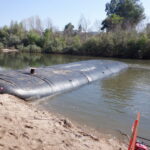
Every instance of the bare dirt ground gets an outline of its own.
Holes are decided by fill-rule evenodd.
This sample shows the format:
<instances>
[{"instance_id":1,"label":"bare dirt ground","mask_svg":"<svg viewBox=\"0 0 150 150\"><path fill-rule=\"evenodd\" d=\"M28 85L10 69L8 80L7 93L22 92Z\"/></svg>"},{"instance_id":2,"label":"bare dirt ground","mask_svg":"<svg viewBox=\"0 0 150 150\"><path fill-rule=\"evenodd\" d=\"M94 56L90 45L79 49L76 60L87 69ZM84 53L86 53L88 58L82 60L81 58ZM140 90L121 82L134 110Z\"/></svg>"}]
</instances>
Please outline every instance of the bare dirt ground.
<instances>
[{"instance_id":1,"label":"bare dirt ground","mask_svg":"<svg viewBox=\"0 0 150 150\"><path fill-rule=\"evenodd\" d=\"M118 140L112 138L108 139L101 136L96 136L91 133L86 132L72 123L67 119L56 116L55 115L42 110L42 111L27 103L13 96L4 94L5 95L0 95L0 150L126 150L127 148L122 144L118 142Z\"/></svg>"}]
</instances>

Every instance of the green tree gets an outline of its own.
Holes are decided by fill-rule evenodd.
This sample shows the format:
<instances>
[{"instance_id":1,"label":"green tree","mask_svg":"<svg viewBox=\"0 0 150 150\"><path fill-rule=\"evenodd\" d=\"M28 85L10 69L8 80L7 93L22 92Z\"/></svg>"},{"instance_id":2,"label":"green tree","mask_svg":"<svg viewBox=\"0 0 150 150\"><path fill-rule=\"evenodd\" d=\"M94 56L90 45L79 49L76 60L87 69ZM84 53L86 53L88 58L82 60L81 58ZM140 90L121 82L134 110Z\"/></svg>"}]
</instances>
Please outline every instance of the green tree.
<instances>
[{"instance_id":1,"label":"green tree","mask_svg":"<svg viewBox=\"0 0 150 150\"><path fill-rule=\"evenodd\" d=\"M0 41L0 50L4 48L3 42L2 44Z\"/></svg>"},{"instance_id":2,"label":"green tree","mask_svg":"<svg viewBox=\"0 0 150 150\"><path fill-rule=\"evenodd\" d=\"M45 48L52 42L53 38L53 34L51 29L46 29L43 35L43 47Z\"/></svg>"},{"instance_id":3,"label":"green tree","mask_svg":"<svg viewBox=\"0 0 150 150\"><path fill-rule=\"evenodd\" d=\"M8 43L8 47L15 47L16 48L19 43L20 45L21 40L20 40L19 36L12 34L9 36Z\"/></svg>"},{"instance_id":4,"label":"green tree","mask_svg":"<svg viewBox=\"0 0 150 150\"><path fill-rule=\"evenodd\" d=\"M74 25L73 25L70 23L69 23L65 26L64 30L64 34L67 35L73 35L74 34L74 30L72 29L74 29Z\"/></svg>"},{"instance_id":5,"label":"green tree","mask_svg":"<svg viewBox=\"0 0 150 150\"><path fill-rule=\"evenodd\" d=\"M106 29L110 28L111 24L112 21L113 23L114 17L111 16L114 15L115 15L122 18L123 19L121 24L121 28L125 30L135 28L138 23L145 18L144 12L144 8L142 6L140 2L140 0L111 0L109 4L108 2L106 5L106 9L105 10L107 14L107 18L102 22L103 27L102 28L103 30ZM111 25L114 26L114 24Z\"/></svg>"},{"instance_id":6,"label":"green tree","mask_svg":"<svg viewBox=\"0 0 150 150\"><path fill-rule=\"evenodd\" d=\"M6 26L4 26L4 27L0 29L0 43L1 41L6 48L8 44L9 32L9 28Z\"/></svg>"},{"instance_id":7,"label":"green tree","mask_svg":"<svg viewBox=\"0 0 150 150\"><path fill-rule=\"evenodd\" d=\"M33 30L31 31L29 31L27 35L28 43L29 44L38 44L41 38L40 34Z\"/></svg>"},{"instance_id":8,"label":"green tree","mask_svg":"<svg viewBox=\"0 0 150 150\"><path fill-rule=\"evenodd\" d=\"M81 33L83 30L81 23L78 27L78 33Z\"/></svg>"},{"instance_id":9,"label":"green tree","mask_svg":"<svg viewBox=\"0 0 150 150\"><path fill-rule=\"evenodd\" d=\"M124 18L119 16L120 15L113 14L111 15L105 19L102 23L102 26L101 30L104 30L106 27L107 31L114 31L119 28L121 28Z\"/></svg>"}]
</instances>

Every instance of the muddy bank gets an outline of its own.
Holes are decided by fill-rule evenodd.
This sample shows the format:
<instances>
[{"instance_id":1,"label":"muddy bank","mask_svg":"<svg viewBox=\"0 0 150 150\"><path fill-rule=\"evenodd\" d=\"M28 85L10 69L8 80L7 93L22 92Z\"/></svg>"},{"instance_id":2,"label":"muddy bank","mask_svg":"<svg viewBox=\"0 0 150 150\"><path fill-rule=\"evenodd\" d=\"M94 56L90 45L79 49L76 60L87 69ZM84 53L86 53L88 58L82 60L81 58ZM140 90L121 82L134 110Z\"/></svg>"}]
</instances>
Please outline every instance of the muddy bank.
<instances>
[{"instance_id":1,"label":"muddy bank","mask_svg":"<svg viewBox=\"0 0 150 150\"><path fill-rule=\"evenodd\" d=\"M34 106L23 101L13 96L8 95L0 95L0 150L13 150L11 149L20 150L50 150L48 149L55 150L78 150L76 149L85 150L90 150L88 149L97 150L117 150L121 149L124 150L127 148L123 144L119 143L116 139L106 139L99 134L99 136L92 133L88 133L79 127L78 127L68 120L62 117L59 117L42 110L38 109Z\"/></svg>"}]
</instances>

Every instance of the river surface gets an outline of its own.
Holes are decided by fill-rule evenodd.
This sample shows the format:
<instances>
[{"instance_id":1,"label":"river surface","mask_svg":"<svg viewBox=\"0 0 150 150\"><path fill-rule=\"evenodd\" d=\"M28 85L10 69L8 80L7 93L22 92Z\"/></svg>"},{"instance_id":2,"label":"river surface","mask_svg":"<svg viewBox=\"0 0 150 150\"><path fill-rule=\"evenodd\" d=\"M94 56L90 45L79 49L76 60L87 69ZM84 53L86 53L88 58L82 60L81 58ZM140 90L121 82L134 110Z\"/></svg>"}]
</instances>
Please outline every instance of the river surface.
<instances>
[{"instance_id":1,"label":"river surface","mask_svg":"<svg viewBox=\"0 0 150 150\"><path fill-rule=\"evenodd\" d=\"M129 69L117 74L105 78L79 88L51 98L51 99L42 102L39 104L46 109L50 111L56 112L61 114L69 118L82 124L85 124L98 130L105 133L112 133L119 132L116 130L121 130L121 131L129 134L133 121L136 117L137 112L141 112L141 118L139 130L139 135L150 139L150 60L135 60L115 59L129 64ZM18 69L25 68L31 66L37 67L40 66L46 66L55 64L59 64L73 62L82 60L97 59L105 59L103 58L99 58L72 56L55 55L33 54L14 54L0 54L0 64L1 68L8 69Z\"/></svg>"}]
</instances>

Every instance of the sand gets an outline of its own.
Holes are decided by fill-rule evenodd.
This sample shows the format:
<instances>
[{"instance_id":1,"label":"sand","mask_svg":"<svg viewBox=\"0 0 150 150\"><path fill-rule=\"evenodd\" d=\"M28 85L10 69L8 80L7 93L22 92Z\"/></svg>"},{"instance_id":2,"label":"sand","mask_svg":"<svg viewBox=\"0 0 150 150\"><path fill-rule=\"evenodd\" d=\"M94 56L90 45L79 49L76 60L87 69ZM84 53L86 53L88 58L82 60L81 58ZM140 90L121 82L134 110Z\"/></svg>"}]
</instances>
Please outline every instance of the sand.
<instances>
[{"instance_id":1,"label":"sand","mask_svg":"<svg viewBox=\"0 0 150 150\"><path fill-rule=\"evenodd\" d=\"M14 52L18 52L18 50L16 49L1 49L1 52L6 53Z\"/></svg>"},{"instance_id":2,"label":"sand","mask_svg":"<svg viewBox=\"0 0 150 150\"><path fill-rule=\"evenodd\" d=\"M73 123L67 119L63 117L59 117L44 110L40 110L31 104L27 103L20 99L10 95L5 94L0 96L0 150L123 150L127 149L126 146L114 138L105 138L99 134L99 136L93 135L95 134L89 132L85 132L82 128L77 126Z\"/></svg>"}]
</instances>

